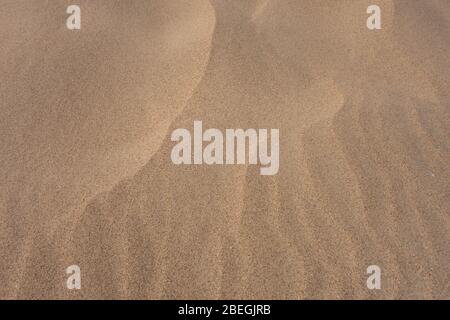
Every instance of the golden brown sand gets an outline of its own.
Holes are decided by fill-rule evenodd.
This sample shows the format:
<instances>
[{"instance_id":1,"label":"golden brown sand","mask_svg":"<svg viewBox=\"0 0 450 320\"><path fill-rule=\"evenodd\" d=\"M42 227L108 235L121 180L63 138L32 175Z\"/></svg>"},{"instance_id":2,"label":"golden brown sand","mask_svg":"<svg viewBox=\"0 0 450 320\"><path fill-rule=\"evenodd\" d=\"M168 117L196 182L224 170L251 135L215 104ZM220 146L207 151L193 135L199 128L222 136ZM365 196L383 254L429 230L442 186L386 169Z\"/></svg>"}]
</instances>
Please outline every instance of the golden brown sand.
<instances>
[{"instance_id":1,"label":"golden brown sand","mask_svg":"<svg viewBox=\"0 0 450 320\"><path fill-rule=\"evenodd\" d=\"M136 1L78 0L82 10L82 29L76 32L65 29L66 8L72 1L49 1L3 0L0 12L0 297L6 299L157 298L220 298L449 299L450 225L450 3L446 0L411 1L407 0L267 0L254 1L210 0ZM209 128L280 128L280 172L274 176L261 176L257 166L174 166L170 159L170 134L175 128L192 127L193 120L201 120ZM366 28L367 6L378 3L382 10L382 30L371 31ZM382 267L382 290L366 289L366 267L373 264ZM72 264L81 266L82 290L67 290L65 269Z\"/></svg>"}]
</instances>

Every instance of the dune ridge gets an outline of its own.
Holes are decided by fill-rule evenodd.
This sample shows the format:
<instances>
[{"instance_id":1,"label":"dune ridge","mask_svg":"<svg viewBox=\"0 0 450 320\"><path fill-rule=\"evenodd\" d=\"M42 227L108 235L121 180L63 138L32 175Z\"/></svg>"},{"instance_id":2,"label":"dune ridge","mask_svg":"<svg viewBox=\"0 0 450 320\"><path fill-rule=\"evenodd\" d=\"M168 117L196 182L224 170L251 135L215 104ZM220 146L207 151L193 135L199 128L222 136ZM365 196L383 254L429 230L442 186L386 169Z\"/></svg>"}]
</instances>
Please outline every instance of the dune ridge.
<instances>
[{"instance_id":1,"label":"dune ridge","mask_svg":"<svg viewBox=\"0 0 450 320\"><path fill-rule=\"evenodd\" d=\"M125 299L449 299L450 179L449 39L448 34L450 7L445 1L414 2L399 0L378 1L383 11L383 30L371 33L365 25L367 1L266 1L197 1L192 5L185 2L142 1L129 7L117 1L98 19L93 18L106 2L87 5L93 21L84 28L97 28L98 35L82 30L78 44L97 40L102 33L103 45L84 46L85 59L95 49L94 61L78 72L84 58L74 53L75 64L66 71L44 72L47 77L32 75L44 51L39 51L26 72L21 65L1 65L8 79L15 79L14 71L24 75L2 90L2 111L9 115L1 124L3 133L21 137L8 139L2 148L12 159L2 159L3 192L1 206L1 298ZM280 172L274 176L261 176L256 166L174 166L170 160L170 133L177 128L190 128L194 120L202 120L205 126L219 128L280 128ZM45 109L17 118L17 108L27 109L30 100L16 98L20 89L35 100L34 108L70 105L65 94L48 94L49 86L75 72L86 81L73 91L80 98L75 122L56 112L54 121ZM65 266L78 263L82 271L82 290L69 291L65 287ZM383 270L382 290L369 291L366 286L366 268L375 263ZM25 149L37 143L23 138L44 124L50 126L34 152L16 151L17 144ZM70 49L62 45L41 67L50 68L60 56L63 65ZM2 45L2 55L9 57L19 49ZM66 132L53 123L61 118L65 128L74 127ZM51 140L61 130L69 140ZM105 102L117 102L93 110L85 109ZM113 29L111 14L122 23ZM23 118L24 124L20 131L13 125ZM28 44L27 53L40 44ZM101 27L110 20L112 30ZM120 49L110 51L120 41ZM124 113L123 106L134 107ZM80 126L93 130L79 131Z\"/></svg>"}]
</instances>

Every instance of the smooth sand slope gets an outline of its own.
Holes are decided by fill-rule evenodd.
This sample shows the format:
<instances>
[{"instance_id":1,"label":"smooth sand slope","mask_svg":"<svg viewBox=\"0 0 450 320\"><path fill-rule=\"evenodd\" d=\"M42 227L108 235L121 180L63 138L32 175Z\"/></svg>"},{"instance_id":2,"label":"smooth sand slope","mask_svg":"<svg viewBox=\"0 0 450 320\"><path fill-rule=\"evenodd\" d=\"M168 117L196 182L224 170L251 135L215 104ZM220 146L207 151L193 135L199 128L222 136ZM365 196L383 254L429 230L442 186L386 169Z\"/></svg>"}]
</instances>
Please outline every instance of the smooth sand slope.
<instances>
[{"instance_id":1,"label":"smooth sand slope","mask_svg":"<svg viewBox=\"0 0 450 320\"><path fill-rule=\"evenodd\" d=\"M82 30L70 31L65 28L65 8L71 1L5 1L0 14L0 108L1 112L0 205L0 298L189 298L275 298L450 299L450 239L450 4L446 0L412 1L376 1L382 9L382 30L372 32L366 28L366 8L375 1L358 0L164 1L82 1ZM260 176L258 166L174 166L170 159L172 130L192 127L194 120L202 120L205 128L280 128L280 172L274 176ZM371 291L366 288L366 267L373 264L382 268L382 290ZM81 266L82 290L67 290L65 268L74 264Z\"/></svg>"}]
</instances>

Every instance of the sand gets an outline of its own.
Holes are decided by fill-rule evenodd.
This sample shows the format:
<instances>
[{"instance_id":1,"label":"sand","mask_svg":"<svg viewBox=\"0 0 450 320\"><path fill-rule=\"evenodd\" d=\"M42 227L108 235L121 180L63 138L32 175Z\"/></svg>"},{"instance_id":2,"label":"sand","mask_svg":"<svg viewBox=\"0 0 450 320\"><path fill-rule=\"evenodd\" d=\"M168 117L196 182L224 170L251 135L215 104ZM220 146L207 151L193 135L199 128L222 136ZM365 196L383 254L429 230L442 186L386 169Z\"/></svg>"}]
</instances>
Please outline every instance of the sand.
<instances>
[{"instance_id":1,"label":"sand","mask_svg":"<svg viewBox=\"0 0 450 320\"><path fill-rule=\"evenodd\" d=\"M450 3L445 0L355 0L165 1L81 0L82 26L79 31L67 31L65 9L72 1L49 1L3 0L0 17L0 299L16 299L450 299L450 221ZM276 176L260 176L258 166L175 166L170 159L172 130L192 127L193 120L202 120L205 126L219 128L278 128L280 132L280 170ZM82 290L67 290L65 268L73 264L81 266ZM382 8L382 30L368 31L366 7L375 3ZM374 291L366 287L368 265L381 266L383 288Z\"/></svg>"}]
</instances>

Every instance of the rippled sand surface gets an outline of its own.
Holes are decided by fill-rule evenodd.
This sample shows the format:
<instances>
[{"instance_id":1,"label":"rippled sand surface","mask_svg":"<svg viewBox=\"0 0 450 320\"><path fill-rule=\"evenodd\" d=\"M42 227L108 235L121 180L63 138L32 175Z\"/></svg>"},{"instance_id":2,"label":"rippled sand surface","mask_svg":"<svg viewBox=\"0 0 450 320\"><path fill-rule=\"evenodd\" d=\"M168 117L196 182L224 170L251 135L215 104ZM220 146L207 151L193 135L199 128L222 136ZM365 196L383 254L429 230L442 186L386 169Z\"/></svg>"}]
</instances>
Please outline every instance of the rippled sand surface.
<instances>
[{"instance_id":1,"label":"rippled sand surface","mask_svg":"<svg viewBox=\"0 0 450 320\"><path fill-rule=\"evenodd\" d=\"M450 299L450 3L445 0L410 1L396 0L376 1L382 11L382 30L370 31L366 26L368 0L277 0L243 1L221 0L131 1L81 0L82 29L74 32L65 27L67 1L3 0L0 19L0 297L6 299L93 299L127 298L152 299L324 299ZM258 166L176 166L170 161L172 130L192 127L194 119L211 128L280 128L280 169L278 175L261 177ZM65 269L73 263L81 267L82 290L67 290ZM368 290L366 268L377 264L382 270L382 290Z\"/></svg>"}]
</instances>

